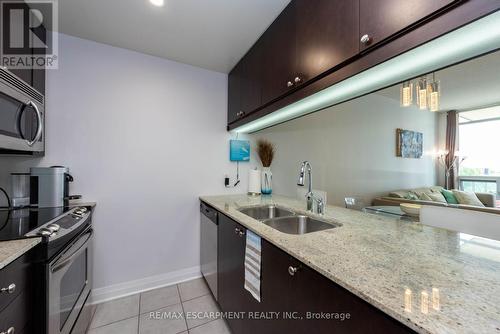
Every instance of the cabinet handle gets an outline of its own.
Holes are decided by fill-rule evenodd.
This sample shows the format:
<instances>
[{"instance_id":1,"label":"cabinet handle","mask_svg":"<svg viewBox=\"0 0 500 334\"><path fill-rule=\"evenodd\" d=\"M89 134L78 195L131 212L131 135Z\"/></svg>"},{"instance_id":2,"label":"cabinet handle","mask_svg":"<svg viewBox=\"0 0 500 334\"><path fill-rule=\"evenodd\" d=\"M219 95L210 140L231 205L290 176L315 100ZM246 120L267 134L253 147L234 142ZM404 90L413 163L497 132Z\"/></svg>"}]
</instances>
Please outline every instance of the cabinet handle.
<instances>
[{"instance_id":1,"label":"cabinet handle","mask_svg":"<svg viewBox=\"0 0 500 334\"><path fill-rule=\"evenodd\" d=\"M299 83L303 80L301 78L297 76L298 77L295 77L294 81L295 83Z\"/></svg>"},{"instance_id":2,"label":"cabinet handle","mask_svg":"<svg viewBox=\"0 0 500 334\"><path fill-rule=\"evenodd\" d=\"M366 45L370 44L371 40L371 37L367 34L365 34L361 37L360 42L365 45Z\"/></svg>"},{"instance_id":3,"label":"cabinet handle","mask_svg":"<svg viewBox=\"0 0 500 334\"><path fill-rule=\"evenodd\" d=\"M235 232L234 230L235 234L239 234L240 233L240 229L239 228L235 228Z\"/></svg>"},{"instance_id":4,"label":"cabinet handle","mask_svg":"<svg viewBox=\"0 0 500 334\"><path fill-rule=\"evenodd\" d=\"M293 276L297 273L298 269L298 267L289 266L288 269L288 273L292 276Z\"/></svg>"},{"instance_id":5,"label":"cabinet handle","mask_svg":"<svg viewBox=\"0 0 500 334\"><path fill-rule=\"evenodd\" d=\"M289 87L289 88L293 86L294 85L292 81L288 81L287 83L287 87Z\"/></svg>"},{"instance_id":6,"label":"cabinet handle","mask_svg":"<svg viewBox=\"0 0 500 334\"><path fill-rule=\"evenodd\" d=\"M11 327L6 330L8 331L4 331L0 332L0 334L14 334L15 332L15 328L13 327Z\"/></svg>"},{"instance_id":7,"label":"cabinet handle","mask_svg":"<svg viewBox=\"0 0 500 334\"><path fill-rule=\"evenodd\" d=\"M238 117L242 117L246 114L245 113L244 111L240 111L236 113L236 116Z\"/></svg>"},{"instance_id":8,"label":"cabinet handle","mask_svg":"<svg viewBox=\"0 0 500 334\"><path fill-rule=\"evenodd\" d=\"M12 294L16 289L16 285L13 283L11 284L6 288L2 288L0 289L0 293L5 293Z\"/></svg>"},{"instance_id":9,"label":"cabinet handle","mask_svg":"<svg viewBox=\"0 0 500 334\"><path fill-rule=\"evenodd\" d=\"M239 230L241 231L239 231L239 236L242 237L245 235L244 231Z\"/></svg>"}]
</instances>

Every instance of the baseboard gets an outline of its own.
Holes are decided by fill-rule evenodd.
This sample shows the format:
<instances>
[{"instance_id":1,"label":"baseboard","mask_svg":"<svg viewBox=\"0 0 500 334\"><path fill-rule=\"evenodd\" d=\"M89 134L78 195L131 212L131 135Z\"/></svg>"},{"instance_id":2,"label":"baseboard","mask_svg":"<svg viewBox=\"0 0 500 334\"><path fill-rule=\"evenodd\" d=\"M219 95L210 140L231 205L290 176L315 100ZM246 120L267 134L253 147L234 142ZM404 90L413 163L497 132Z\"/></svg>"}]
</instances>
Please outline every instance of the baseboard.
<instances>
[{"instance_id":1,"label":"baseboard","mask_svg":"<svg viewBox=\"0 0 500 334\"><path fill-rule=\"evenodd\" d=\"M105 287L93 289L90 298L90 304L96 304L131 295L158 288L176 284L201 277L200 265L193 267L158 275L148 277L141 279L121 283Z\"/></svg>"}]
</instances>

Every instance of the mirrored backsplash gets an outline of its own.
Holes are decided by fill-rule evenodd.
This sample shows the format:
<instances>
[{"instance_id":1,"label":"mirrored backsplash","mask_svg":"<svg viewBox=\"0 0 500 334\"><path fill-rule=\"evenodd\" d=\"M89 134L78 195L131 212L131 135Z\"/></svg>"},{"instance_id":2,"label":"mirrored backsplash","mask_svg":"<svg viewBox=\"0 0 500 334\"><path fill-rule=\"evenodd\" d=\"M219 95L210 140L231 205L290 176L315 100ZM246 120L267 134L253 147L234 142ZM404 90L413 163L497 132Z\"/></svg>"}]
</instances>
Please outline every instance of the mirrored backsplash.
<instances>
[{"instance_id":1,"label":"mirrored backsplash","mask_svg":"<svg viewBox=\"0 0 500 334\"><path fill-rule=\"evenodd\" d=\"M428 200L422 193L433 187L439 186L453 189L494 194L487 202L495 206L500 189L500 102L500 52L494 52L420 77L406 80L401 83L297 119L254 133L252 137L268 139L276 145L277 154L272 166L274 191L281 194L295 196L297 192L296 180L300 163L307 159L313 166L314 188L327 191L329 204L344 205L345 197L358 197L371 204L375 199L396 195L391 193L401 190L415 190L415 196ZM406 87L411 86L411 98L402 94L402 88ZM455 134L455 145L450 146L450 137L450 131ZM450 176L446 169L455 171ZM448 154L452 146L454 154ZM456 124L453 130L449 123Z\"/></svg>"}]
</instances>

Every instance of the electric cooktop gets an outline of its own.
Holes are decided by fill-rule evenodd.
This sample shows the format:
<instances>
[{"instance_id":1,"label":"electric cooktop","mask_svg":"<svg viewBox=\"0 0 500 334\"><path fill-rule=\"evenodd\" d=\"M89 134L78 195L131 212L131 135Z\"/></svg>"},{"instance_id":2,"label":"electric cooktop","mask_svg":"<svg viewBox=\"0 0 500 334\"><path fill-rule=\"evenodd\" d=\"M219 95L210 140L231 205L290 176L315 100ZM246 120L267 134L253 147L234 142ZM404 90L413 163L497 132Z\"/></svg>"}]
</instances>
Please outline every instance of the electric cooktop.
<instances>
[{"instance_id":1,"label":"electric cooktop","mask_svg":"<svg viewBox=\"0 0 500 334\"><path fill-rule=\"evenodd\" d=\"M27 237L28 233L53 220L57 220L70 210L75 210L75 207L57 207L55 208L26 208L10 210L6 209L0 210L0 241L14 240L40 236L34 233L30 233Z\"/></svg>"}]
</instances>

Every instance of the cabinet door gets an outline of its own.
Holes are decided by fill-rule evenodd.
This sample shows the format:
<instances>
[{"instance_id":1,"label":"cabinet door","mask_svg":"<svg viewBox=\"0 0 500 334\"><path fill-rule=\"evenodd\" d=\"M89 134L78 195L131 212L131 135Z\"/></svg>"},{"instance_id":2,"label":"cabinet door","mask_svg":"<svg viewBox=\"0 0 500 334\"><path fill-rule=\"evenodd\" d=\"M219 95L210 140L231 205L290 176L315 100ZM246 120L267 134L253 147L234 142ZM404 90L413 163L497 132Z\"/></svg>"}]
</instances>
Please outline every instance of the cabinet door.
<instances>
[{"instance_id":1,"label":"cabinet door","mask_svg":"<svg viewBox=\"0 0 500 334\"><path fill-rule=\"evenodd\" d=\"M251 325L257 332L264 333L289 333L293 325L290 320L285 318L285 316L289 310L290 300L290 296L292 292L291 277L288 273L288 268L292 263L291 261L292 257L275 246L262 239L261 276L261 302L258 310L270 314L275 311L280 313L278 319L265 319L257 321L253 321Z\"/></svg>"},{"instance_id":2,"label":"cabinet door","mask_svg":"<svg viewBox=\"0 0 500 334\"><path fill-rule=\"evenodd\" d=\"M218 244L219 242L219 257L218 261L219 265L218 273L219 277L219 282L218 301L221 307L224 312L243 312L246 298L244 287L244 266L245 244L245 238L240 236L241 226L224 215L220 214L219 219ZM243 333L243 320L233 319L229 319L228 322L234 334Z\"/></svg>"},{"instance_id":3,"label":"cabinet door","mask_svg":"<svg viewBox=\"0 0 500 334\"><path fill-rule=\"evenodd\" d=\"M33 88L34 88L44 95L45 95L45 86L46 72L45 68L35 68L37 69L32 69L32 80L31 84ZM41 25L36 28L35 27L35 32L43 42L47 42L47 32L46 28L42 25ZM41 55L36 55L39 56Z\"/></svg>"},{"instance_id":4,"label":"cabinet door","mask_svg":"<svg viewBox=\"0 0 500 334\"><path fill-rule=\"evenodd\" d=\"M292 309L304 317L304 320L294 322L292 333L322 333L329 334L333 332L338 333L371 333L375 327L379 333L414 333L413 331L376 308L315 271L294 259L297 272L292 278ZM349 314L349 319L345 318L332 319L328 320L315 319L306 315L311 314L329 313L333 314L340 313Z\"/></svg>"},{"instance_id":5,"label":"cabinet door","mask_svg":"<svg viewBox=\"0 0 500 334\"><path fill-rule=\"evenodd\" d=\"M262 80L261 75L262 49L262 41L258 41L245 56L242 60L243 70L243 74L241 80L240 107L241 117L247 115L256 109L261 106L261 84Z\"/></svg>"},{"instance_id":6,"label":"cabinet door","mask_svg":"<svg viewBox=\"0 0 500 334\"><path fill-rule=\"evenodd\" d=\"M296 0L297 14L296 26L297 42L297 74L300 78L302 84L333 68L359 53L359 0Z\"/></svg>"},{"instance_id":7,"label":"cabinet door","mask_svg":"<svg viewBox=\"0 0 500 334\"><path fill-rule=\"evenodd\" d=\"M239 118L242 87L243 67L243 63L241 60L231 71L228 76L228 111L227 124L231 123L235 121Z\"/></svg>"},{"instance_id":8,"label":"cabinet door","mask_svg":"<svg viewBox=\"0 0 500 334\"><path fill-rule=\"evenodd\" d=\"M384 40L385 39L409 26L430 15L444 7L454 2L460 2L460 0L364 0L360 0L360 29L359 36L368 35L370 39L368 43L364 43L360 42L361 49L365 49Z\"/></svg>"},{"instance_id":9,"label":"cabinet door","mask_svg":"<svg viewBox=\"0 0 500 334\"><path fill-rule=\"evenodd\" d=\"M258 41L233 69L228 76L228 123L231 123L249 114L261 106L261 70L262 42Z\"/></svg>"},{"instance_id":10,"label":"cabinet door","mask_svg":"<svg viewBox=\"0 0 500 334\"><path fill-rule=\"evenodd\" d=\"M263 35L262 76L262 105L279 98L294 87L288 87L288 81L292 82L295 76L296 64L296 21L295 17L296 13L295 1L291 1L288 5Z\"/></svg>"}]
</instances>

